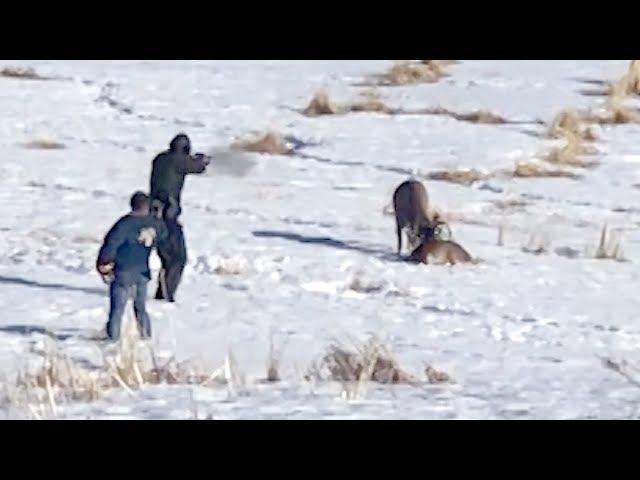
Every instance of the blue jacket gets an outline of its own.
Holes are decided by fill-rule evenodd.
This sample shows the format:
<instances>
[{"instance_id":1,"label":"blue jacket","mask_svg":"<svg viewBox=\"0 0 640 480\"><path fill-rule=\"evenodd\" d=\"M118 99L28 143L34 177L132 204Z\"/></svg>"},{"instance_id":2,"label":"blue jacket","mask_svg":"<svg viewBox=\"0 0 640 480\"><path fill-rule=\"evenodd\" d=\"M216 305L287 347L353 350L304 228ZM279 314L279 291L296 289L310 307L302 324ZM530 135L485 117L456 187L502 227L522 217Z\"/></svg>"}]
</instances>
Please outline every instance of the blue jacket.
<instances>
[{"instance_id":1,"label":"blue jacket","mask_svg":"<svg viewBox=\"0 0 640 480\"><path fill-rule=\"evenodd\" d=\"M114 274L116 278L126 281L133 281L141 275L150 279L150 273L148 261L152 248L156 246L158 242L167 239L167 229L162 221L153 217L129 214L119 219L106 236L99 253L97 263L98 265L110 263L115 263Z\"/></svg>"}]
</instances>

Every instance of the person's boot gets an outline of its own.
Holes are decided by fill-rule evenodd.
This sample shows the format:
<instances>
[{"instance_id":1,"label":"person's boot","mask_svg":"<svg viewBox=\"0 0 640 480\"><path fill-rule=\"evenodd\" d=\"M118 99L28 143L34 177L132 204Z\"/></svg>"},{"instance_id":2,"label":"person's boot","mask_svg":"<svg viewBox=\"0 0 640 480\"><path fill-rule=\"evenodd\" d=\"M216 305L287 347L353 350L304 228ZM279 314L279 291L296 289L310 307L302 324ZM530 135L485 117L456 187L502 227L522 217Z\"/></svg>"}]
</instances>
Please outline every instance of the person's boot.
<instances>
[{"instance_id":1,"label":"person's boot","mask_svg":"<svg viewBox=\"0 0 640 480\"><path fill-rule=\"evenodd\" d=\"M155 299L158 300L163 300L164 298L162 291L162 289L160 285L159 284L155 295Z\"/></svg>"}]
</instances>

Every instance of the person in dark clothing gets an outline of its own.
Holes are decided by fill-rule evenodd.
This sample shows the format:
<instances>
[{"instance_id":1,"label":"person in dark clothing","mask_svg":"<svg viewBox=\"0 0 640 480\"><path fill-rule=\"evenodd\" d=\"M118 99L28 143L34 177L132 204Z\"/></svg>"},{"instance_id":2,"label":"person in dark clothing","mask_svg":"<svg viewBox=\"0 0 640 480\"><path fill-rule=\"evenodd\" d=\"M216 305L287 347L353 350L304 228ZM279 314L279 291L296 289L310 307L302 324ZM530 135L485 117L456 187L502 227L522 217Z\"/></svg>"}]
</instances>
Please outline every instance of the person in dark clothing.
<instances>
[{"instance_id":1,"label":"person in dark clothing","mask_svg":"<svg viewBox=\"0 0 640 480\"><path fill-rule=\"evenodd\" d=\"M110 284L110 312L106 328L108 337L112 340L117 340L120 336L121 319L128 300L133 296L134 310L140 333L143 338L149 338L151 334L150 320L146 310L146 299L147 285L150 279L150 272L148 262L152 248L167 238L167 229L163 222L150 216L150 198L142 192L136 192L131 199L131 212L117 221L107 234L98 255L96 268L105 281Z\"/></svg>"},{"instance_id":2,"label":"person in dark clothing","mask_svg":"<svg viewBox=\"0 0 640 480\"><path fill-rule=\"evenodd\" d=\"M152 204L157 214L161 211L164 205L168 205L171 197L177 202L178 210L177 216L181 211L181 195L186 175L191 174L202 174L206 169L209 163L209 158L202 154L191 155L191 143L186 134L178 134L170 143L169 150L161 153L153 160L150 185L150 193Z\"/></svg>"},{"instance_id":3,"label":"person in dark clothing","mask_svg":"<svg viewBox=\"0 0 640 480\"><path fill-rule=\"evenodd\" d=\"M182 227L177 219L182 211L181 202L181 195L186 175L204 173L209 163L209 158L202 154L191 155L191 143L186 134L179 134L170 143L169 150L161 153L153 160L150 185L152 207L152 215L165 221L168 232L167 240L158 243L158 253L162 263L158 287L155 298L174 302L177 288L187 261L186 246Z\"/></svg>"}]
</instances>

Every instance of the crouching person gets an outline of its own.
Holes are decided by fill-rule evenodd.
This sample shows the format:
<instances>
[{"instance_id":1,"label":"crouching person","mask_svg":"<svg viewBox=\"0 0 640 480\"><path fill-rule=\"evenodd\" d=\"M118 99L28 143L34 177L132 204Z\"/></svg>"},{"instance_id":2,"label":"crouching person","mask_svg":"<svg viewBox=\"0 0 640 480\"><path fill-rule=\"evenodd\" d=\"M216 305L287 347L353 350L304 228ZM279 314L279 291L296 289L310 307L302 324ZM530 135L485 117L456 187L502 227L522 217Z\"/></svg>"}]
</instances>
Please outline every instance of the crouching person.
<instances>
[{"instance_id":1,"label":"crouching person","mask_svg":"<svg viewBox=\"0 0 640 480\"><path fill-rule=\"evenodd\" d=\"M118 220L108 233L100 250L97 261L97 269L105 281L110 284L110 311L106 331L108 338L115 341L120 337L121 322L128 299L133 298L134 310L141 338L150 338L151 334L150 320L146 310L146 301L147 285L150 279L149 258L152 248L167 237L167 230L163 222L149 215L150 198L142 192L136 192L131 198L131 212Z\"/></svg>"}]
</instances>

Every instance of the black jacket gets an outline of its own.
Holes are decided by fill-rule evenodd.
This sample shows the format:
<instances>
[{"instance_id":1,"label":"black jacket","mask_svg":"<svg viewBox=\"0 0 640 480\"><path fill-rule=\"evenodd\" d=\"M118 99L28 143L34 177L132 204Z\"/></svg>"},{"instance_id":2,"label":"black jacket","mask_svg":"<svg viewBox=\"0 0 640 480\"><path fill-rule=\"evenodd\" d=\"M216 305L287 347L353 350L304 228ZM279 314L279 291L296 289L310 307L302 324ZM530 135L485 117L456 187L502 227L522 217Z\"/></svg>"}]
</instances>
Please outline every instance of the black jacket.
<instances>
[{"instance_id":1,"label":"black jacket","mask_svg":"<svg viewBox=\"0 0 640 480\"><path fill-rule=\"evenodd\" d=\"M159 200L167 205L169 198L174 198L180 207L181 194L186 174L199 174L204 172L206 169L205 157L193 156L178 152L167 151L158 155L153 161L151 177L150 194L152 200Z\"/></svg>"}]
</instances>

